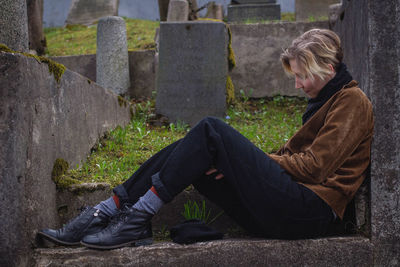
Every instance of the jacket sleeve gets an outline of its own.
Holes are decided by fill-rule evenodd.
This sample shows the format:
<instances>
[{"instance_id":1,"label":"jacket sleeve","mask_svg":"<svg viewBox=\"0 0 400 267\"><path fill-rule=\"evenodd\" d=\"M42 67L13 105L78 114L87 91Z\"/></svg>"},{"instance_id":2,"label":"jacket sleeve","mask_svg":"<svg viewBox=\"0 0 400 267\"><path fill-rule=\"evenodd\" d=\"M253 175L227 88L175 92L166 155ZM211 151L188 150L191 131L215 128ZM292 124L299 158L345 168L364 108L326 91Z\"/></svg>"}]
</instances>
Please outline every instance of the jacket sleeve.
<instances>
[{"instance_id":1,"label":"jacket sleeve","mask_svg":"<svg viewBox=\"0 0 400 267\"><path fill-rule=\"evenodd\" d=\"M372 132L371 125L373 120L372 109L371 105L367 98L361 92L346 90L332 105L326 116L325 121L311 145L307 147L304 151L297 153L287 153L283 152L269 156L276 161L288 172L292 175L294 180L305 183L314 184L318 184L322 183L341 166L346 160L356 149L363 140L367 136Z\"/></svg>"}]
</instances>

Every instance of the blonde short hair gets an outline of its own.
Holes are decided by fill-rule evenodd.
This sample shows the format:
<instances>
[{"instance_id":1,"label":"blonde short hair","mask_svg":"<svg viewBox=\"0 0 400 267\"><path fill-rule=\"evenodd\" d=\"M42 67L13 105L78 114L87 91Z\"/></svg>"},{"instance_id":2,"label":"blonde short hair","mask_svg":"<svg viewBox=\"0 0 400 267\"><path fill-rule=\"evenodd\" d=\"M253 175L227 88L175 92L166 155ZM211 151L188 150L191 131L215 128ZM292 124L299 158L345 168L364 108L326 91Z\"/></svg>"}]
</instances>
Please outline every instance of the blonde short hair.
<instances>
[{"instance_id":1,"label":"blonde short hair","mask_svg":"<svg viewBox=\"0 0 400 267\"><path fill-rule=\"evenodd\" d=\"M293 75L290 65L290 60L295 59L299 67L303 72L304 78L309 77L312 79L316 76L322 79L331 74L330 63L336 71L338 66L342 61L343 55L340 40L337 34L332 31L324 29L313 29L306 32L292 42L291 46L286 49L281 55L281 62L286 73Z\"/></svg>"}]
</instances>

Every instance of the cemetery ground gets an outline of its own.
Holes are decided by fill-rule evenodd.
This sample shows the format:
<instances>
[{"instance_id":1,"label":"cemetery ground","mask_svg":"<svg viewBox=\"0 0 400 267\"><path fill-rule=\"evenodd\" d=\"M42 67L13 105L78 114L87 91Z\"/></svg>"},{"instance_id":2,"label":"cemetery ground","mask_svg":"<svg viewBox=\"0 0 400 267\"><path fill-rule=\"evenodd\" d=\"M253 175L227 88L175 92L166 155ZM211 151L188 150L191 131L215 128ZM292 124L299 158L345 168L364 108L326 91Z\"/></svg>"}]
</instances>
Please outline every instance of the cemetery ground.
<instances>
[{"instance_id":1,"label":"cemetery ground","mask_svg":"<svg viewBox=\"0 0 400 267\"><path fill-rule=\"evenodd\" d=\"M100 182L105 182L115 186L123 182L150 157L163 148L184 136L189 130L189 126L182 123L171 124L163 117L158 117L154 112L154 100L148 100L135 103L136 111L130 123L124 128L118 127L101 138L92 150L91 155L79 166L73 166L61 176L55 173L53 177L57 183L57 187L60 191L72 184ZM306 103L304 98L276 96L272 98L250 99L243 96L228 107L224 121L236 129L262 150L268 153L276 151L290 138L301 125L301 114L305 111Z\"/></svg>"}]
</instances>

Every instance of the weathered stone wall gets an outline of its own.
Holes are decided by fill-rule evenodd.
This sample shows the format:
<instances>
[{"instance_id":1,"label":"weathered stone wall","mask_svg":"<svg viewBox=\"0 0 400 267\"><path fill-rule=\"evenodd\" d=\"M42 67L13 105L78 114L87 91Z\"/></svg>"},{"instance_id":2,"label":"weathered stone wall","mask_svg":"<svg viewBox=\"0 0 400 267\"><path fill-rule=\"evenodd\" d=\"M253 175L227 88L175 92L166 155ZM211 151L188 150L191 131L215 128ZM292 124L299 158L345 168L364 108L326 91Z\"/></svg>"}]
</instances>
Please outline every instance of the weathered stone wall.
<instances>
[{"instance_id":1,"label":"weathered stone wall","mask_svg":"<svg viewBox=\"0 0 400 267\"><path fill-rule=\"evenodd\" d=\"M72 166L84 161L98 138L106 131L118 125L126 124L130 119L130 108L119 105L117 96L85 78L67 69L58 84L55 78L49 72L48 65L22 55L0 52L0 194L2 199L0 203L0 213L2 217L0 224L0 266L26 265L35 242L35 233L39 228L59 226L56 211L56 188L51 176L54 163L57 158L63 158Z\"/></svg>"},{"instance_id":2,"label":"weathered stone wall","mask_svg":"<svg viewBox=\"0 0 400 267\"><path fill-rule=\"evenodd\" d=\"M339 33L344 43L345 61L356 79L360 81L361 88L365 91L373 103L375 119L375 132L371 154L371 238L374 245L374 264L378 266L398 266L400 262L400 142L400 41L400 2L395 0L385 1L361 0L363 1L344 1L344 8L334 29Z\"/></svg>"},{"instance_id":3,"label":"weathered stone wall","mask_svg":"<svg viewBox=\"0 0 400 267\"><path fill-rule=\"evenodd\" d=\"M237 94L242 88L248 96L255 97L261 97L277 95L300 96L306 96L301 90L294 89L294 79L287 76L284 72L279 59L283 49L287 47L291 44L292 40L308 30L314 28L328 28L328 22L314 22L310 23L302 22L295 23L289 22L282 22L278 23L259 24L241 25L230 25L232 33L232 46L235 53L236 61L236 66L230 74Z\"/></svg>"},{"instance_id":4,"label":"weathered stone wall","mask_svg":"<svg viewBox=\"0 0 400 267\"><path fill-rule=\"evenodd\" d=\"M154 50L144 50L140 51L128 51L129 61L130 87L127 94L132 97L151 97L154 90L155 92L155 64L154 60L155 52ZM69 69L86 77L93 81L96 81L96 54L90 55L82 55L70 56L50 57L55 61L65 65Z\"/></svg>"},{"instance_id":5,"label":"weathered stone wall","mask_svg":"<svg viewBox=\"0 0 400 267\"><path fill-rule=\"evenodd\" d=\"M92 24L102 17L109 16L116 16L118 13L118 0L72 0L67 19L65 24L81 24L88 25Z\"/></svg>"}]
</instances>

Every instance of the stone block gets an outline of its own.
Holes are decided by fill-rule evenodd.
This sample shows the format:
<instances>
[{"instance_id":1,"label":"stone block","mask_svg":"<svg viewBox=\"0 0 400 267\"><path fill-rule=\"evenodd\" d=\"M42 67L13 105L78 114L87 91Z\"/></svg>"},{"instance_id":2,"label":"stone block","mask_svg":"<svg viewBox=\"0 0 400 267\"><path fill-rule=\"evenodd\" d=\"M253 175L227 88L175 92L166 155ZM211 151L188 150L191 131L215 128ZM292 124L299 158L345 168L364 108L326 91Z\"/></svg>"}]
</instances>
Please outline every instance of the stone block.
<instances>
[{"instance_id":1,"label":"stone block","mask_svg":"<svg viewBox=\"0 0 400 267\"><path fill-rule=\"evenodd\" d=\"M280 13L281 13L279 4L243 4L239 5L228 5L228 22L243 22L247 20L252 21L278 20L281 18Z\"/></svg>"},{"instance_id":2,"label":"stone block","mask_svg":"<svg viewBox=\"0 0 400 267\"><path fill-rule=\"evenodd\" d=\"M94 23L98 20L103 17L110 16L114 16L118 15L118 8L119 0L72 0L70 8L66 22L66 24L78 24L89 25Z\"/></svg>"},{"instance_id":3,"label":"stone block","mask_svg":"<svg viewBox=\"0 0 400 267\"><path fill-rule=\"evenodd\" d=\"M334 4L329 6L329 20L330 28L332 29L334 26L342 11L342 4L340 3L338 4Z\"/></svg>"},{"instance_id":4,"label":"stone block","mask_svg":"<svg viewBox=\"0 0 400 267\"><path fill-rule=\"evenodd\" d=\"M400 190L400 101L399 93L400 81L399 75L400 65L400 45L398 41L400 34L400 22L399 17L400 3L396 1L382 1L365 0L361 1L343 1L343 10L333 29L341 36L344 53L344 60L353 76L360 82L360 87L371 100L374 108L375 123L374 136L371 152L371 189L370 193L371 211L371 238L374 248L374 266L398 266L400 262L400 210L399 206Z\"/></svg>"},{"instance_id":5,"label":"stone block","mask_svg":"<svg viewBox=\"0 0 400 267\"><path fill-rule=\"evenodd\" d=\"M155 50L144 50L142 51L132 51L128 52L129 56L129 63L130 83L131 85L128 91L128 95L132 97L139 98L150 98L156 90L155 57Z\"/></svg>"},{"instance_id":6,"label":"stone block","mask_svg":"<svg viewBox=\"0 0 400 267\"><path fill-rule=\"evenodd\" d=\"M230 27L232 34L232 46L235 53L236 62L236 66L230 74L235 88L236 94L239 95L239 90L243 90L248 96L257 98L277 95L296 96L306 97L302 90L295 89L293 78L287 76L283 70L279 59L283 49L289 46L294 38L313 28L328 28L328 22L299 23L287 22L278 22L280 23L256 24L231 24Z\"/></svg>"},{"instance_id":7,"label":"stone block","mask_svg":"<svg viewBox=\"0 0 400 267\"><path fill-rule=\"evenodd\" d=\"M189 10L188 2L185 0L171 0L169 3L168 10L167 21L171 22L174 21L186 21L188 20Z\"/></svg>"},{"instance_id":8,"label":"stone block","mask_svg":"<svg viewBox=\"0 0 400 267\"><path fill-rule=\"evenodd\" d=\"M146 98L152 97L154 91L156 91L155 84L155 50L143 50L141 51L128 51L129 63L130 86L127 93L130 97L141 98L145 97ZM83 55L69 56L51 57L51 59L66 66L67 68L84 76L95 82L96 80L96 54L90 55Z\"/></svg>"},{"instance_id":9,"label":"stone block","mask_svg":"<svg viewBox=\"0 0 400 267\"><path fill-rule=\"evenodd\" d=\"M62 64L69 69L82 75L86 77L95 82L96 80L96 57L95 53L90 55L83 55L63 56L51 57L51 59L61 64Z\"/></svg>"},{"instance_id":10,"label":"stone block","mask_svg":"<svg viewBox=\"0 0 400 267\"><path fill-rule=\"evenodd\" d=\"M340 2L340 0L296 0L295 3L295 16L297 21L306 21L312 18L317 19L325 18L328 19L329 11L329 6L333 4L336 4Z\"/></svg>"},{"instance_id":11,"label":"stone block","mask_svg":"<svg viewBox=\"0 0 400 267\"><path fill-rule=\"evenodd\" d=\"M29 49L28 24L27 9L27 5L26 0L0 0L0 39L0 43L7 45L11 49L16 51L20 51L27 52Z\"/></svg>"},{"instance_id":12,"label":"stone block","mask_svg":"<svg viewBox=\"0 0 400 267\"><path fill-rule=\"evenodd\" d=\"M62 191L57 192L56 202L57 210L60 219L60 223L63 224L67 223L67 221L75 217L80 213L80 209L87 206L95 206L100 202L112 196L113 194L112 190L109 184L105 183L86 183L82 184L78 184L70 186L69 188Z\"/></svg>"},{"instance_id":13,"label":"stone block","mask_svg":"<svg viewBox=\"0 0 400 267\"><path fill-rule=\"evenodd\" d=\"M121 17L111 16L100 19L97 28L97 40L96 63L96 82L103 87L111 90L117 94L125 94L130 86L129 73L129 67L127 43L127 37L125 21Z\"/></svg>"},{"instance_id":14,"label":"stone block","mask_svg":"<svg viewBox=\"0 0 400 267\"><path fill-rule=\"evenodd\" d=\"M169 242L156 243L149 246L134 248L130 247L108 251L101 251L78 248L37 249L35 259L34 266L118 266L222 266L372 266L372 247L369 239L356 237L339 237L337 238L329 238L287 241L283 240L245 239L232 239L204 242L188 245L181 245Z\"/></svg>"},{"instance_id":15,"label":"stone block","mask_svg":"<svg viewBox=\"0 0 400 267\"><path fill-rule=\"evenodd\" d=\"M160 26L160 38L159 61L157 85L156 111L161 114L170 118L171 121L175 121L180 120L193 125L204 117L209 115L220 117L224 116L226 105L226 84L228 71L227 52L227 43L228 39L226 26L222 22L204 21L196 22L178 22L174 23L162 22Z\"/></svg>"},{"instance_id":16,"label":"stone block","mask_svg":"<svg viewBox=\"0 0 400 267\"><path fill-rule=\"evenodd\" d=\"M0 214L5 215L0 222L0 266L27 266L35 243L36 230L46 227L58 227L56 200L56 187L51 177L53 166L57 158L64 158L72 167L85 160L99 137L116 126L127 124L130 120L130 106L120 106L117 96L76 73L66 70L58 83L45 63L39 63L36 59L17 54L0 52L0 178L0 194L3 198L0 202Z\"/></svg>"}]
</instances>

